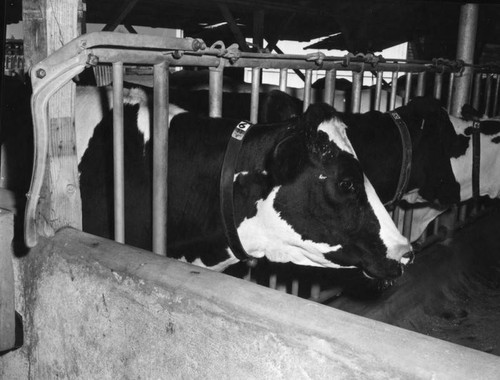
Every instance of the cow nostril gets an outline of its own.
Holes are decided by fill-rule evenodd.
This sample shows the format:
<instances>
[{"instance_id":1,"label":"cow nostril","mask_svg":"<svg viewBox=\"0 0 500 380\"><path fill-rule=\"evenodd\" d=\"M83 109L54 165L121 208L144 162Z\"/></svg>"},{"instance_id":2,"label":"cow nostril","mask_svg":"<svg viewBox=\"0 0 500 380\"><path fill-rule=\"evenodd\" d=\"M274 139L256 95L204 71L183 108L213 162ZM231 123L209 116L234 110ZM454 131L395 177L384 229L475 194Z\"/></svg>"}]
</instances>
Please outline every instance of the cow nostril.
<instances>
[{"instance_id":1,"label":"cow nostril","mask_svg":"<svg viewBox=\"0 0 500 380\"><path fill-rule=\"evenodd\" d=\"M415 255L413 251L408 251L410 252L405 253L402 257L400 261L403 265L407 265L413 263L415 256Z\"/></svg>"}]
</instances>

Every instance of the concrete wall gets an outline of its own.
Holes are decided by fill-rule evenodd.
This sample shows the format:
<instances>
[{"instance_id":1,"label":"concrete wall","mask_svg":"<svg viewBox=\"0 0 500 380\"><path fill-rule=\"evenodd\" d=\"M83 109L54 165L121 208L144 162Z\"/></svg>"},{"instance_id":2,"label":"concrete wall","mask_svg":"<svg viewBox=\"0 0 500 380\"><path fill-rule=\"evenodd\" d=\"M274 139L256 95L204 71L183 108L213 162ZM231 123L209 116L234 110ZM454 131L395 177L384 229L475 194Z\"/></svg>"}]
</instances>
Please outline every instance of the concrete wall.
<instances>
[{"instance_id":1,"label":"concrete wall","mask_svg":"<svg viewBox=\"0 0 500 380\"><path fill-rule=\"evenodd\" d=\"M22 348L0 357L0 379L160 379L175 378L198 379L281 379L362 379L410 378L435 379L497 379L500 357L468 349L281 293L243 281L69 229L63 229L50 239L45 239L26 257L19 260L16 265L17 275L23 285L17 288L17 309L23 314L25 326L25 343Z\"/></svg>"}]
</instances>

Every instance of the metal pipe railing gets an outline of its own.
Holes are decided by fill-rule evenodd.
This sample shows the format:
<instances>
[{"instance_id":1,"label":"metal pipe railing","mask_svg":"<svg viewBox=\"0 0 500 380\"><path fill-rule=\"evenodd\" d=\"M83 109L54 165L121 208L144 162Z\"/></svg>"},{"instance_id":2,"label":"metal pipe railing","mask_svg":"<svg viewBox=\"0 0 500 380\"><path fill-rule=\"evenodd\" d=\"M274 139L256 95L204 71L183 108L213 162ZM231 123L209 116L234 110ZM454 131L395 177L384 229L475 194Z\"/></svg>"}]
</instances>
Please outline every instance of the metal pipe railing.
<instances>
[{"instance_id":1,"label":"metal pipe railing","mask_svg":"<svg viewBox=\"0 0 500 380\"><path fill-rule=\"evenodd\" d=\"M383 72L378 72L377 75L375 92L375 96L374 109L378 111L381 111L381 100L382 88L383 76Z\"/></svg>"},{"instance_id":2,"label":"metal pipe railing","mask_svg":"<svg viewBox=\"0 0 500 380\"><path fill-rule=\"evenodd\" d=\"M352 113L358 113L360 112L361 104L361 92L362 88L363 72L353 72L352 75L353 75L352 88Z\"/></svg>"},{"instance_id":3,"label":"metal pipe railing","mask_svg":"<svg viewBox=\"0 0 500 380\"><path fill-rule=\"evenodd\" d=\"M329 104L333 106L334 106L335 95L336 87L336 76L337 74L336 69L329 69L331 70L326 70L325 77L324 99L325 103Z\"/></svg>"},{"instance_id":4,"label":"metal pipe railing","mask_svg":"<svg viewBox=\"0 0 500 380\"><path fill-rule=\"evenodd\" d=\"M124 179L124 138L123 121L124 117L123 96L123 62L115 62L113 65L113 164L114 172L113 176L114 180L114 238L116 242L125 243L125 197L124 190L125 186Z\"/></svg>"},{"instance_id":5,"label":"metal pipe railing","mask_svg":"<svg viewBox=\"0 0 500 380\"><path fill-rule=\"evenodd\" d=\"M306 111L308 107L311 103L311 95L312 75L312 70L308 69L305 72L304 92L303 105L303 111Z\"/></svg>"},{"instance_id":6,"label":"metal pipe railing","mask_svg":"<svg viewBox=\"0 0 500 380\"><path fill-rule=\"evenodd\" d=\"M167 204L168 152L168 126L169 83L168 65L164 63L154 65L154 99L153 142L153 170L152 201L153 205L152 212L152 241L153 252L166 256L167 252Z\"/></svg>"}]
</instances>

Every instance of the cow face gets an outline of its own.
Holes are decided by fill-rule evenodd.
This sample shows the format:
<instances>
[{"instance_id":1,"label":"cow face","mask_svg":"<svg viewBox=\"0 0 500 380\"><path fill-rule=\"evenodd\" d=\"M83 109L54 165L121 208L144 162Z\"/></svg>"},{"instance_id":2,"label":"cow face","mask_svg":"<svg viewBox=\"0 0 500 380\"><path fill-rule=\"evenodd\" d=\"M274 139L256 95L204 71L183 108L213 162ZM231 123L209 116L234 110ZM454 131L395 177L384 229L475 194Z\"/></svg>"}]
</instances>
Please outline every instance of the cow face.
<instances>
[{"instance_id":1,"label":"cow face","mask_svg":"<svg viewBox=\"0 0 500 380\"><path fill-rule=\"evenodd\" d=\"M272 177L273 187L268 196L258 201L256 215L243 221L237 230L243 245L249 254L258 257L266 256L270 261L281 262L291 261L297 264L335 268L344 267L361 267L369 277L384 278L395 278L402 273L401 262L405 262L404 255L412 250L408 241L400 234L382 205L369 181L364 175L351 145L346 135L346 127L335 115L334 109L324 104L316 104L311 106L301 119L298 126L276 145L268 166L268 174Z\"/></svg>"},{"instance_id":2,"label":"cow face","mask_svg":"<svg viewBox=\"0 0 500 380\"><path fill-rule=\"evenodd\" d=\"M414 155L413 162L413 177L414 183L410 183L410 187L418 187L421 197L439 205L450 205L459 201L460 186L455 177L452 169L450 160L464 151L464 139L457 134L447 112L436 99L427 97L416 97L407 106L396 109L410 126L412 133L412 138Z\"/></svg>"}]
</instances>

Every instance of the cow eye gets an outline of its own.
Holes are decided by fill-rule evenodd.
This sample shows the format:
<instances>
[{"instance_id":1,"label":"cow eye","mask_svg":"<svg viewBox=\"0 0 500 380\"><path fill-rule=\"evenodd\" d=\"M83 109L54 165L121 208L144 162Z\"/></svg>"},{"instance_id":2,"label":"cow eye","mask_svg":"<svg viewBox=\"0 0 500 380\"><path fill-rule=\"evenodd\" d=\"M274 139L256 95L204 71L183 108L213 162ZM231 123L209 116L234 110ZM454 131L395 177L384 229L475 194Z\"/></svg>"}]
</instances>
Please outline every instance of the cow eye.
<instances>
[{"instance_id":1,"label":"cow eye","mask_svg":"<svg viewBox=\"0 0 500 380\"><path fill-rule=\"evenodd\" d=\"M338 184L340 190L345 193L351 193L355 191L355 185L353 181L349 179L343 179L345 180L341 180Z\"/></svg>"}]
</instances>

